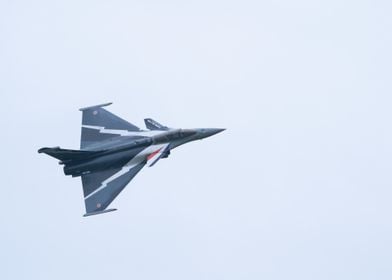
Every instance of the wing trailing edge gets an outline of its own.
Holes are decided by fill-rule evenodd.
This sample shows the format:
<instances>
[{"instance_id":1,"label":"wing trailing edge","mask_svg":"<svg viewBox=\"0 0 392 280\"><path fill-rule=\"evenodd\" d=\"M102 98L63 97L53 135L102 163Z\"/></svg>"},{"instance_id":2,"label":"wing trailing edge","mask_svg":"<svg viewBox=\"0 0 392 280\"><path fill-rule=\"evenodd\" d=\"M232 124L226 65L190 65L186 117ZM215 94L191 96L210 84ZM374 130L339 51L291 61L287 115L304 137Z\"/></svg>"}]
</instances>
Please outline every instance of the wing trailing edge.
<instances>
[{"instance_id":1,"label":"wing trailing edge","mask_svg":"<svg viewBox=\"0 0 392 280\"><path fill-rule=\"evenodd\" d=\"M45 147L38 150L38 153L44 153L61 161L64 163L70 161L82 160L94 157L97 153L100 153L97 151L85 151L66 149L61 149L60 147L56 147L50 148Z\"/></svg>"}]
</instances>

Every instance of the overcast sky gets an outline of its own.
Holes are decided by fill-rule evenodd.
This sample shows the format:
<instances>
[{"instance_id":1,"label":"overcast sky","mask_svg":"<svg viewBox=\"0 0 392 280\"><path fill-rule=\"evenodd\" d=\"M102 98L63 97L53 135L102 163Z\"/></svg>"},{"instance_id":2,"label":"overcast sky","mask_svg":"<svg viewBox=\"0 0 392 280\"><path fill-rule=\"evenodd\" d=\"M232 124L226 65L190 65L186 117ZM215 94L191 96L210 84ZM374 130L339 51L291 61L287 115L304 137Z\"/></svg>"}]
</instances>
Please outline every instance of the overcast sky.
<instances>
[{"instance_id":1,"label":"overcast sky","mask_svg":"<svg viewBox=\"0 0 392 280\"><path fill-rule=\"evenodd\" d=\"M390 1L297 0L235 1L38 1L0 0L0 35L1 151L2 199L0 217L0 279L155 279L181 280L228 279L294 279L303 280L392 279L392 166L391 95L392 5ZM44 146L79 147L81 116L78 108L111 101L115 103L107 109L142 128L144 117L151 117L169 127L225 127L227 131L213 137L181 147L152 168L145 168L110 206L120 210L112 213L85 218L80 178L66 177L55 159L37 153L37 149Z\"/></svg>"}]
</instances>

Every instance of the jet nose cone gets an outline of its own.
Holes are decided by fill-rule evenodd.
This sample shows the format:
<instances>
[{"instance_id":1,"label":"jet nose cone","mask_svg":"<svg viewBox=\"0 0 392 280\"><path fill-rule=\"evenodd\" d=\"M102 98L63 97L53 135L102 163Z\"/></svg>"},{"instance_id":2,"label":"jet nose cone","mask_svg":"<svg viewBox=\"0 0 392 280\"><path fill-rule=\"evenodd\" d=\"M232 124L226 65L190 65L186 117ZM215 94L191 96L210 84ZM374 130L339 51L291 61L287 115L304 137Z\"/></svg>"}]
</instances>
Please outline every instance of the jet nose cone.
<instances>
[{"instance_id":1,"label":"jet nose cone","mask_svg":"<svg viewBox=\"0 0 392 280\"><path fill-rule=\"evenodd\" d=\"M203 129L202 132L202 138L206 138L212 136L221 132L225 131L227 129L215 128L211 128L207 129Z\"/></svg>"}]
</instances>

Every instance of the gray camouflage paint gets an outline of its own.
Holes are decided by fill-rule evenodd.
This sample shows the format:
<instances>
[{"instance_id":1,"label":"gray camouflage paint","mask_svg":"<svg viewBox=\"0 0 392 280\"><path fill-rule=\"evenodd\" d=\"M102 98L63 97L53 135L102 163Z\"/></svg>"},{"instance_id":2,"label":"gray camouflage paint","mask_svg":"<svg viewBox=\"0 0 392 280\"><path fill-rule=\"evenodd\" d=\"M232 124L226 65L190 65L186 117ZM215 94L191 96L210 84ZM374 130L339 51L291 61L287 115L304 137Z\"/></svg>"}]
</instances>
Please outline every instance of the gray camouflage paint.
<instances>
[{"instance_id":1,"label":"gray camouflage paint","mask_svg":"<svg viewBox=\"0 0 392 280\"><path fill-rule=\"evenodd\" d=\"M150 167L154 165L161 159L168 157L172 149L189 142L206 138L223 131L224 129L211 128L191 129L171 129L149 118L145 120L146 127L150 130L143 130L102 108L112 103L108 103L79 109L83 112L82 121L81 140L80 144L81 150L72 150L57 148L42 148L37 151L41 153L45 153L60 160L60 164L64 165L64 174L76 177L81 176L86 210L85 216L105 213L116 210L107 208L126 186L148 162Z\"/></svg>"}]
</instances>

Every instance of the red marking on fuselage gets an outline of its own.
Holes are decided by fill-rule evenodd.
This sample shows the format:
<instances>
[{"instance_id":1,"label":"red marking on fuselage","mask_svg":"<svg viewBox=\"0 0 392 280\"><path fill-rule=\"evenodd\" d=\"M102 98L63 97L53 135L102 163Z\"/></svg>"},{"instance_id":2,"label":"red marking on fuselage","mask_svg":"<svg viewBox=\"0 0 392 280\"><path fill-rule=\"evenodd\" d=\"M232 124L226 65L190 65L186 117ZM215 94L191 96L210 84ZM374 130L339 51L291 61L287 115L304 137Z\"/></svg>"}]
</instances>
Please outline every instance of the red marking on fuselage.
<instances>
[{"instance_id":1,"label":"red marking on fuselage","mask_svg":"<svg viewBox=\"0 0 392 280\"><path fill-rule=\"evenodd\" d=\"M156 151L147 156L147 160L149 160L153 158L153 157L159 153L162 148L161 148Z\"/></svg>"}]
</instances>

